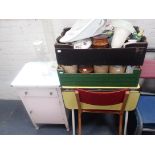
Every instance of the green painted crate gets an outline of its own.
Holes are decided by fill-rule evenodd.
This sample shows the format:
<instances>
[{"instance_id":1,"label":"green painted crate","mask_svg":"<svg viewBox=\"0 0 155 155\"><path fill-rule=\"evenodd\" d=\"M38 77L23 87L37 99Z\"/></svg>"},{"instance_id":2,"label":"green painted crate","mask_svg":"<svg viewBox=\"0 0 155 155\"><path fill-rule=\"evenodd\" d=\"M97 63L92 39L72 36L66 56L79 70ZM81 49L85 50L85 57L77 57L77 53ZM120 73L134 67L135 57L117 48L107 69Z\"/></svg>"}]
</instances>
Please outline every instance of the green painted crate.
<instances>
[{"instance_id":1,"label":"green painted crate","mask_svg":"<svg viewBox=\"0 0 155 155\"><path fill-rule=\"evenodd\" d=\"M58 74L60 82L62 86L98 86L103 87L101 86L110 87L136 87L138 84L141 71L139 68L133 70L133 73L114 74L109 73L103 74L94 73L88 74L83 74L77 73L73 74L65 73L64 72L62 69L58 69Z\"/></svg>"}]
</instances>

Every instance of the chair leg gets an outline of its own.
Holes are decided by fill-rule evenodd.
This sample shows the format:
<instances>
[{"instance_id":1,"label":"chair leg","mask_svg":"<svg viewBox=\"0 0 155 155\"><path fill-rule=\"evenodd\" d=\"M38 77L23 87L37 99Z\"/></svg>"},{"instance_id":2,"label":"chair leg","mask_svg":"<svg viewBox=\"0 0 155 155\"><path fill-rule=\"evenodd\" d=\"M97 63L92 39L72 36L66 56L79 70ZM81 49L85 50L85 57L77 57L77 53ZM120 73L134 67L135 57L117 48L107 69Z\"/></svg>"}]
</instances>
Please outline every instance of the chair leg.
<instances>
[{"instance_id":1,"label":"chair leg","mask_svg":"<svg viewBox=\"0 0 155 155\"><path fill-rule=\"evenodd\" d=\"M122 131L123 123L123 114L120 114L119 121L119 135L122 135Z\"/></svg>"},{"instance_id":2,"label":"chair leg","mask_svg":"<svg viewBox=\"0 0 155 155\"><path fill-rule=\"evenodd\" d=\"M78 135L81 135L81 130L82 126L81 123L82 125L81 120L81 115L82 115L81 111L78 110Z\"/></svg>"}]
</instances>

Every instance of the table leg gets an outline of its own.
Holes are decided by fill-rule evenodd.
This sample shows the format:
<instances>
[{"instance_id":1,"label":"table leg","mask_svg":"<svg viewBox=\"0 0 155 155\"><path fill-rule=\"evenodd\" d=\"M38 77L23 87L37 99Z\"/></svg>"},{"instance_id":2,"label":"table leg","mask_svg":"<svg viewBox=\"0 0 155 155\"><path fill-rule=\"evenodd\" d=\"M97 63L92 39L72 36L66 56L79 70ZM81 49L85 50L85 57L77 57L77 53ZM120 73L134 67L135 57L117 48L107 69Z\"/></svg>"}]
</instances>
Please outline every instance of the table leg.
<instances>
[{"instance_id":1,"label":"table leg","mask_svg":"<svg viewBox=\"0 0 155 155\"><path fill-rule=\"evenodd\" d=\"M72 127L73 135L75 135L75 116L74 109L72 109Z\"/></svg>"},{"instance_id":2,"label":"table leg","mask_svg":"<svg viewBox=\"0 0 155 155\"><path fill-rule=\"evenodd\" d=\"M124 135L128 134L127 133L127 129L128 119L128 111L126 111L125 114L125 118L124 131Z\"/></svg>"}]
</instances>

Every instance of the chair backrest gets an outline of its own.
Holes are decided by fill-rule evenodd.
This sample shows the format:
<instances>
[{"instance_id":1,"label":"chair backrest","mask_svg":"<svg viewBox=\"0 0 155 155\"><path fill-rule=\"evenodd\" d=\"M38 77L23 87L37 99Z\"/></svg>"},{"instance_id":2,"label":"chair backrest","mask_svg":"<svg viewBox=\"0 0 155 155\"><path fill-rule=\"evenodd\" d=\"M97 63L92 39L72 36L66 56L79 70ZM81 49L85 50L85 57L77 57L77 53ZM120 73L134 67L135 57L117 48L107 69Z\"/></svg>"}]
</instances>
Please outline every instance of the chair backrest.
<instances>
[{"instance_id":1,"label":"chair backrest","mask_svg":"<svg viewBox=\"0 0 155 155\"><path fill-rule=\"evenodd\" d=\"M155 78L155 60L145 60L143 66L141 67L142 71L140 77L143 78Z\"/></svg>"},{"instance_id":2,"label":"chair backrest","mask_svg":"<svg viewBox=\"0 0 155 155\"><path fill-rule=\"evenodd\" d=\"M108 92L97 92L80 89L78 89L77 88L76 93L78 93L79 97L79 102L81 102L93 105L113 105L117 104L122 103L124 102L125 94L128 91L126 90L120 90Z\"/></svg>"}]
</instances>

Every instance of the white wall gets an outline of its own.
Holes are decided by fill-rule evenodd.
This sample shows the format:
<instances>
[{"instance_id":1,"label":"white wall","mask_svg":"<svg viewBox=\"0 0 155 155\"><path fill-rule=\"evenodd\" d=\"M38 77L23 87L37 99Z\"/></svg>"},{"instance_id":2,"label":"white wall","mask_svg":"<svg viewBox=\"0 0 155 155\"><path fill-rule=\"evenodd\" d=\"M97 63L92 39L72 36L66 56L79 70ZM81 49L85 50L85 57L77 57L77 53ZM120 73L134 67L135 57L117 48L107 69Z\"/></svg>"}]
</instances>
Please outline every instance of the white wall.
<instances>
[{"instance_id":1,"label":"white wall","mask_svg":"<svg viewBox=\"0 0 155 155\"><path fill-rule=\"evenodd\" d=\"M24 64L30 61L46 61L55 60L54 43L55 39L61 32L63 27L70 26L75 22L75 19L56 19L52 20L0 20L0 99L18 99L17 95L14 89L10 87L10 84L20 70ZM149 42L149 47L155 47L154 43L155 41L155 20L129 20L135 25L141 26L144 30ZM33 44L38 40L44 42L40 47L42 51L37 51Z\"/></svg>"},{"instance_id":2,"label":"white wall","mask_svg":"<svg viewBox=\"0 0 155 155\"><path fill-rule=\"evenodd\" d=\"M31 61L43 60L47 60L52 59L52 52L49 52L46 42L44 32L42 26L42 22L39 20L0 20L0 99L9 99L16 98L16 92L14 92L14 89L10 88L10 84L11 82L17 74L23 65L25 63ZM42 52L38 52L38 54L34 49L33 42L38 41L36 40L41 40L43 41Z\"/></svg>"}]
</instances>

